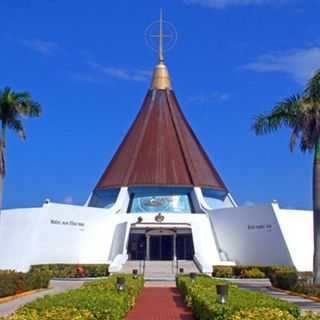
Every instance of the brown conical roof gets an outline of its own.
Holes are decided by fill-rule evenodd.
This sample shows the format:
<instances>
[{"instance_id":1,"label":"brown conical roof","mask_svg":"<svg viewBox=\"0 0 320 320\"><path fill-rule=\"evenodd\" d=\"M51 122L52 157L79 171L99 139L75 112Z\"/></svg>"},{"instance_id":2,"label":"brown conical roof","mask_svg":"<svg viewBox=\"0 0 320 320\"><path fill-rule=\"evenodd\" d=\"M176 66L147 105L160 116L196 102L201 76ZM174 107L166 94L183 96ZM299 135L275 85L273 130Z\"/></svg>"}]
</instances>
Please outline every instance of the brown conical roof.
<instances>
[{"instance_id":1,"label":"brown conical roof","mask_svg":"<svg viewBox=\"0 0 320 320\"><path fill-rule=\"evenodd\" d=\"M226 187L208 157L184 116L180 108L174 92L170 88L158 89L153 81L152 87L148 92L141 108L134 122L97 185L95 189L101 189L126 186L191 186L208 187L227 191Z\"/></svg>"}]
</instances>

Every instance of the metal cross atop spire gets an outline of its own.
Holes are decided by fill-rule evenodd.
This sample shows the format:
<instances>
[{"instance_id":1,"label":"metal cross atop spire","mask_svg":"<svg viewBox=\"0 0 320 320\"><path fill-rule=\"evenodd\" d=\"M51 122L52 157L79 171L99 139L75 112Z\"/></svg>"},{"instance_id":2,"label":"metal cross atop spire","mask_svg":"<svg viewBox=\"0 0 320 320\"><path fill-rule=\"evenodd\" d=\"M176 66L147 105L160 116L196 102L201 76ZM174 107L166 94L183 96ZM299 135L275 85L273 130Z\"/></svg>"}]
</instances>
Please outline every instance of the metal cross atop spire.
<instances>
[{"instance_id":1,"label":"metal cross atop spire","mask_svg":"<svg viewBox=\"0 0 320 320\"><path fill-rule=\"evenodd\" d=\"M159 61L162 62L164 61L163 46L163 38L165 35L163 33L163 12L161 8L160 10L160 19L159 21L160 25L159 42Z\"/></svg>"},{"instance_id":2,"label":"metal cross atop spire","mask_svg":"<svg viewBox=\"0 0 320 320\"><path fill-rule=\"evenodd\" d=\"M163 11L164 10L160 9L160 17L159 21L154 22L146 29L145 36L147 44L154 50L158 51L160 64L164 62L164 52L170 50L174 46L177 39L177 33L173 25L163 19ZM155 42L156 38L159 40Z\"/></svg>"}]
</instances>

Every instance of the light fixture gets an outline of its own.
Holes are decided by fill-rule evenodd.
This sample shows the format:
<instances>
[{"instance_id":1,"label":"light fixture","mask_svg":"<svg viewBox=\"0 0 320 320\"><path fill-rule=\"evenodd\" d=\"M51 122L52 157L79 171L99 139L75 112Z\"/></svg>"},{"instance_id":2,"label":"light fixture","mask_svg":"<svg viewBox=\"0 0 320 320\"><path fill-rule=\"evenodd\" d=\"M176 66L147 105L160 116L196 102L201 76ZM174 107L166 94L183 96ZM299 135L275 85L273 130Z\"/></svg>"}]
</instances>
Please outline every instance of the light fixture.
<instances>
[{"instance_id":1,"label":"light fixture","mask_svg":"<svg viewBox=\"0 0 320 320\"><path fill-rule=\"evenodd\" d=\"M133 269L132 272L134 280L135 279L139 278L138 277L138 270L137 269Z\"/></svg>"},{"instance_id":2,"label":"light fixture","mask_svg":"<svg viewBox=\"0 0 320 320\"><path fill-rule=\"evenodd\" d=\"M220 285L216 285L217 301L218 303L223 304L227 303L228 295L228 284L218 284Z\"/></svg>"},{"instance_id":3,"label":"light fixture","mask_svg":"<svg viewBox=\"0 0 320 320\"><path fill-rule=\"evenodd\" d=\"M179 268L179 273L183 274L184 272L184 268Z\"/></svg>"},{"instance_id":4,"label":"light fixture","mask_svg":"<svg viewBox=\"0 0 320 320\"><path fill-rule=\"evenodd\" d=\"M116 286L118 291L120 292L124 291L125 287L125 278L123 277L117 277L116 282Z\"/></svg>"},{"instance_id":5,"label":"light fixture","mask_svg":"<svg viewBox=\"0 0 320 320\"><path fill-rule=\"evenodd\" d=\"M191 282L194 283L196 279L197 274L195 272L191 272L189 275L191 279Z\"/></svg>"}]
</instances>

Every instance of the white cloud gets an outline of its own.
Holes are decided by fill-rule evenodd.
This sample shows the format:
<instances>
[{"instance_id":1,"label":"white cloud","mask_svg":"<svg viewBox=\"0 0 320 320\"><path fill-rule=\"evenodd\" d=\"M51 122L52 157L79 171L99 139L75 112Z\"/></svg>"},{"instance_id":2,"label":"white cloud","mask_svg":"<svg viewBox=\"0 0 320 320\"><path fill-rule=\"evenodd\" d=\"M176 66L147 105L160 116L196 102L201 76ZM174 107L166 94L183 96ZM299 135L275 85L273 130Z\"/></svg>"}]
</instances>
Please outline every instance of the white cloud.
<instances>
[{"instance_id":1,"label":"white cloud","mask_svg":"<svg viewBox=\"0 0 320 320\"><path fill-rule=\"evenodd\" d=\"M191 96L188 98L188 102L190 103L201 104L207 104L217 102L223 102L227 101L230 97L229 94L225 93L213 92L212 93L206 94L202 94Z\"/></svg>"},{"instance_id":2,"label":"white cloud","mask_svg":"<svg viewBox=\"0 0 320 320\"><path fill-rule=\"evenodd\" d=\"M69 195L64 198L64 203L67 204L73 204L73 200L72 196Z\"/></svg>"},{"instance_id":3,"label":"white cloud","mask_svg":"<svg viewBox=\"0 0 320 320\"><path fill-rule=\"evenodd\" d=\"M21 43L25 46L43 55L51 55L55 53L57 51L61 49L59 45L57 43L49 41L46 41L38 39L34 39L30 40L22 40Z\"/></svg>"},{"instance_id":4,"label":"white cloud","mask_svg":"<svg viewBox=\"0 0 320 320\"><path fill-rule=\"evenodd\" d=\"M94 69L98 72L113 78L123 80L138 81L146 81L150 79L151 75L151 71L147 70L139 69L129 69L111 66L104 66L95 62L89 62L88 64Z\"/></svg>"},{"instance_id":5,"label":"white cloud","mask_svg":"<svg viewBox=\"0 0 320 320\"><path fill-rule=\"evenodd\" d=\"M272 4L281 5L287 3L295 1L293 0L183 0L184 3L189 4L196 4L205 7L217 9L221 9L229 7L236 6L264 5L268 5Z\"/></svg>"},{"instance_id":6,"label":"white cloud","mask_svg":"<svg viewBox=\"0 0 320 320\"><path fill-rule=\"evenodd\" d=\"M320 47L312 47L312 48L293 50L289 52L281 52L272 54L268 54L258 57L256 61L248 64L242 67L247 70L258 72L281 72L289 74L296 81L303 84L313 75L316 70L320 69Z\"/></svg>"}]
</instances>

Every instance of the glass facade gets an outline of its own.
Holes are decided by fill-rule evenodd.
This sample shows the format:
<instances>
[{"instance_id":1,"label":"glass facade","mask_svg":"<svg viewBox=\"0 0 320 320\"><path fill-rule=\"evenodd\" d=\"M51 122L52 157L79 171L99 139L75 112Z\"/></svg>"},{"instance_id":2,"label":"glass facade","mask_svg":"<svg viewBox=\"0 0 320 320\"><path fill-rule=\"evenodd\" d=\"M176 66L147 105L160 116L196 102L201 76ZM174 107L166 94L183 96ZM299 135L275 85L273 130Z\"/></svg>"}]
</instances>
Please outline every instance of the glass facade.
<instances>
[{"instance_id":1,"label":"glass facade","mask_svg":"<svg viewBox=\"0 0 320 320\"><path fill-rule=\"evenodd\" d=\"M211 189L202 189L202 192L205 200L208 206L212 209L220 209L228 207L225 203L224 201L227 195L228 194L224 191Z\"/></svg>"},{"instance_id":2,"label":"glass facade","mask_svg":"<svg viewBox=\"0 0 320 320\"><path fill-rule=\"evenodd\" d=\"M117 199L120 189L118 188L113 188L115 189L95 190L90 201L89 206L94 207L102 208L106 208L107 209L112 207L115 203Z\"/></svg>"},{"instance_id":3,"label":"glass facade","mask_svg":"<svg viewBox=\"0 0 320 320\"><path fill-rule=\"evenodd\" d=\"M131 197L130 212L133 213L163 212L180 213L192 213L192 208L190 200L190 196L191 188L133 188L129 190Z\"/></svg>"}]
</instances>

